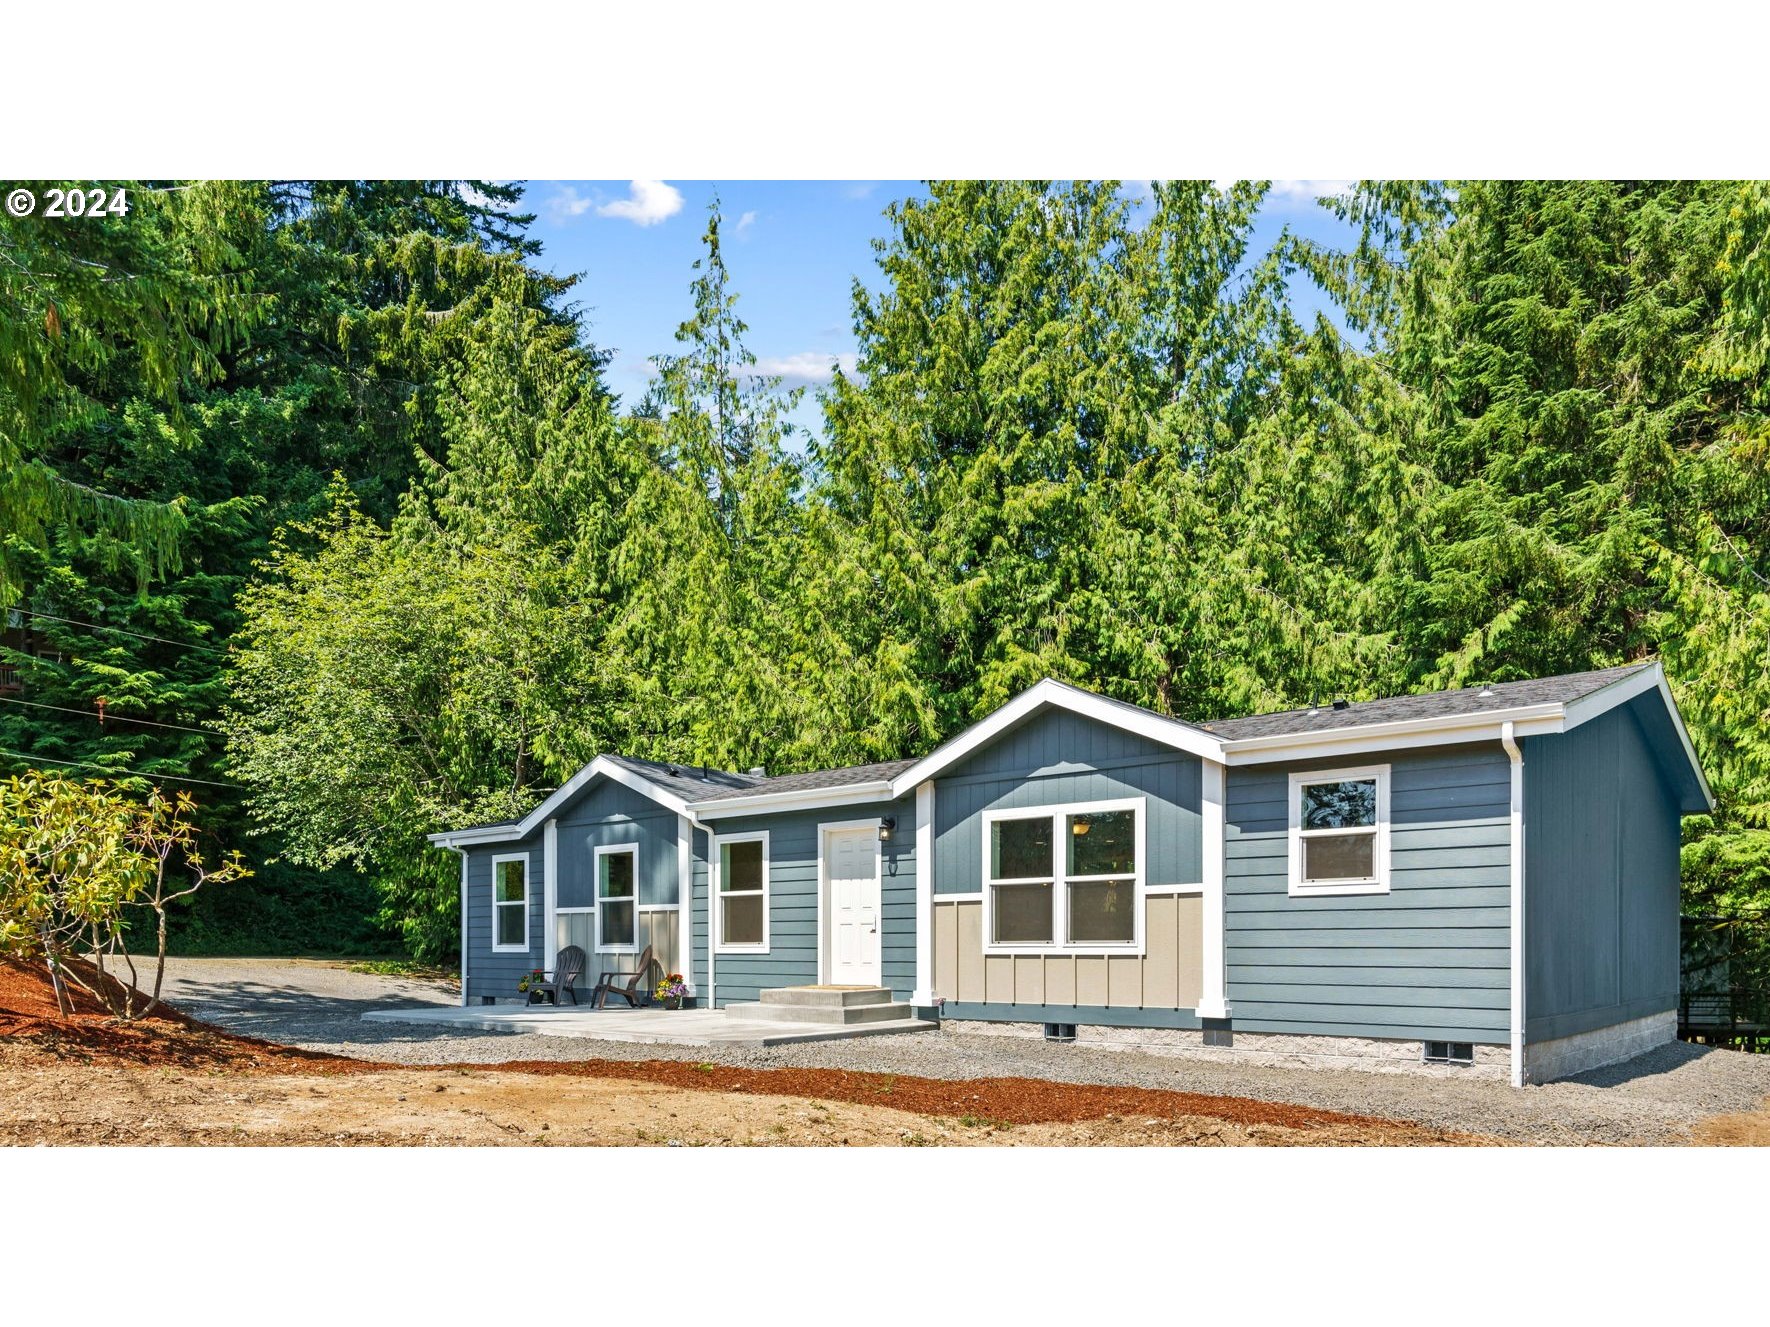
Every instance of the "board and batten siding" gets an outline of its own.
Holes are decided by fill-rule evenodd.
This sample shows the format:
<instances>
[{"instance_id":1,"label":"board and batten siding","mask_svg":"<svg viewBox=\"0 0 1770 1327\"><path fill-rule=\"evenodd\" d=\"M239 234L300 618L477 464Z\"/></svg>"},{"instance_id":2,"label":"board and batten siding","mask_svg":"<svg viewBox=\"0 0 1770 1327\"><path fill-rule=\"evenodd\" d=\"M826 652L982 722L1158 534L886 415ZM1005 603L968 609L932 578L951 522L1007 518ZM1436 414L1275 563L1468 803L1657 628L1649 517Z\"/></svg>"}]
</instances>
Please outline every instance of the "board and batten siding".
<instances>
[{"instance_id":1,"label":"board and batten siding","mask_svg":"<svg viewBox=\"0 0 1770 1327\"><path fill-rule=\"evenodd\" d=\"M1676 794L1666 783L1635 710L1658 700L1644 695L1566 733L1523 739L1525 788L1526 1040L1552 1040L1675 1009L1679 1000L1680 816Z\"/></svg>"},{"instance_id":2,"label":"board and batten siding","mask_svg":"<svg viewBox=\"0 0 1770 1327\"><path fill-rule=\"evenodd\" d=\"M1234 1030L1504 1044L1510 1037L1510 763L1497 743L1231 768L1227 775L1225 917L1228 994ZM1290 773L1386 763L1391 771L1390 893L1292 898L1288 892L1288 799Z\"/></svg>"},{"instance_id":3,"label":"board and batten siding","mask_svg":"<svg viewBox=\"0 0 1770 1327\"><path fill-rule=\"evenodd\" d=\"M821 825L895 817L898 829L889 843L881 844L881 979L898 1000L907 1000L914 989L916 864L915 853L915 805L913 796L897 801L758 815L709 822L719 835L734 835L764 830L769 833L769 950L761 954L722 952L715 954L716 1006L756 1001L763 989L816 984L819 979L819 838ZM705 996L708 878L705 837L696 832L695 892L697 989Z\"/></svg>"},{"instance_id":4,"label":"board and batten siding","mask_svg":"<svg viewBox=\"0 0 1770 1327\"><path fill-rule=\"evenodd\" d=\"M947 1017L1047 1021L1159 1022L1175 1026L1197 1026L1192 1014L1202 989L1201 900L1195 893L1154 894L1144 900L1144 954L1102 955L986 955L983 950L983 815L990 810L1025 809L1137 797L1145 798L1145 886L1151 889L1202 884L1201 762L1138 735L1059 709L1037 713L935 782L934 992L947 1001Z\"/></svg>"}]
</instances>

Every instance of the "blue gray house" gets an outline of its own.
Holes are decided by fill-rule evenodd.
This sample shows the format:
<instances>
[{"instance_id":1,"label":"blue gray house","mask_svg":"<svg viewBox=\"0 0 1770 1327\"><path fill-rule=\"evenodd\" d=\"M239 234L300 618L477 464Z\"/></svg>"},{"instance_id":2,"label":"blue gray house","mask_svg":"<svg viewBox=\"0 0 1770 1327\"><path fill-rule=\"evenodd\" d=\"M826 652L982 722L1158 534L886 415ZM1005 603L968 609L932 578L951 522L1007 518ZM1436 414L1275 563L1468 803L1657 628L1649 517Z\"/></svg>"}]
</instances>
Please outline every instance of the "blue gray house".
<instances>
[{"instance_id":1,"label":"blue gray house","mask_svg":"<svg viewBox=\"0 0 1770 1327\"><path fill-rule=\"evenodd\" d=\"M1711 809L1711 793L1657 662L1579 674L1190 725L1047 679L921 759L771 777L601 755L523 819L431 836L462 857L463 1002L515 998L518 978L573 942L590 952L592 970L651 946L663 965L685 973L700 1004L723 1008L800 985L864 987L970 1030L1067 1037L1198 1056L1395 1069L1445 1064L1526 1084L1625 1059L1676 1035L1680 816Z\"/></svg>"}]
</instances>

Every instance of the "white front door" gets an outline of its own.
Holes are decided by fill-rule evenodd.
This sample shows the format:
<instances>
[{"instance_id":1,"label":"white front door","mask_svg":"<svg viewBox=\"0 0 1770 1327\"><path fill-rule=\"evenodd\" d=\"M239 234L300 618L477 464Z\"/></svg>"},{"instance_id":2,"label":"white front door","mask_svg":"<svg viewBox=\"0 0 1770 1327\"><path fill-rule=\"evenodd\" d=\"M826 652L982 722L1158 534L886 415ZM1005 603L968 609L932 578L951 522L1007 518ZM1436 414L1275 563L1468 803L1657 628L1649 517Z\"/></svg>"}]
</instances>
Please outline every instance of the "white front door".
<instances>
[{"instance_id":1,"label":"white front door","mask_svg":"<svg viewBox=\"0 0 1770 1327\"><path fill-rule=\"evenodd\" d=\"M827 883L831 923L828 983L835 985L882 986L879 846L876 828L830 831L826 839Z\"/></svg>"}]
</instances>

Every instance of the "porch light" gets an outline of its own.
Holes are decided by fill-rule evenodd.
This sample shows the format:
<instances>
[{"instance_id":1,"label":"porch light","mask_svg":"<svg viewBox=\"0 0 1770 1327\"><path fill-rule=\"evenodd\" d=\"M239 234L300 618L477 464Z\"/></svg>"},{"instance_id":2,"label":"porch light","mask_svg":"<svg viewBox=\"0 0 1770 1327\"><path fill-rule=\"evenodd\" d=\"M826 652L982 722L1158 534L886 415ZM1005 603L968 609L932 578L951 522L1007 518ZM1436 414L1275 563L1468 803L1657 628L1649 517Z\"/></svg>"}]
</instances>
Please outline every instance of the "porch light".
<instances>
[{"instance_id":1,"label":"porch light","mask_svg":"<svg viewBox=\"0 0 1770 1327\"><path fill-rule=\"evenodd\" d=\"M888 843L896 826L896 819L892 817L883 817L880 822L878 835L880 843Z\"/></svg>"},{"instance_id":2,"label":"porch light","mask_svg":"<svg viewBox=\"0 0 1770 1327\"><path fill-rule=\"evenodd\" d=\"M1084 836L1089 832L1091 825L1089 821L1079 817L1072 820L1072 834L1075 836Z\"/></svg>"}]
</instances>

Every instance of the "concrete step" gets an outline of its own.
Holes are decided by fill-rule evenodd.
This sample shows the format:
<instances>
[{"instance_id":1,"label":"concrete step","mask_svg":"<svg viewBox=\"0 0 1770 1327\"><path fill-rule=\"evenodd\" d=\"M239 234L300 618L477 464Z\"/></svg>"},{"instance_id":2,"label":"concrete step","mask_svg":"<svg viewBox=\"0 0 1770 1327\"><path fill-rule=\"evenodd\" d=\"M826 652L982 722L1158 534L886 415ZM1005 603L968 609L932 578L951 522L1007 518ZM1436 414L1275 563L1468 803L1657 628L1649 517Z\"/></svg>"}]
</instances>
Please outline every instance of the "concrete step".
<instances>
[{"instance_id":1,"label":"concrete step","mask_svg":"<svg viewBox=\"0 0 1770 1327\"><path fill-rule=\"evenodd\" d=\"M879 1003L846 1006L799 1005L772 1003L745 1003L724 1006L725 1012L732 1018L748 1022L775 1022L845 1026L885 1023L913 1019L913 1009L909 1004Z\"/></svg>"},{"instance_id":2,"label":"concrete step","mask_svg":"<svg viewBox=\"0 0 1770 1327\"><path fill-rule=\"evenodd\" d=\"M886 987L872 987L798 986L794 987L766 989L760 992L759 999L763 1004L796 1007L832 1008L839 1009L892 1003L892 994Z\"/></svg>"}]
</instances>

